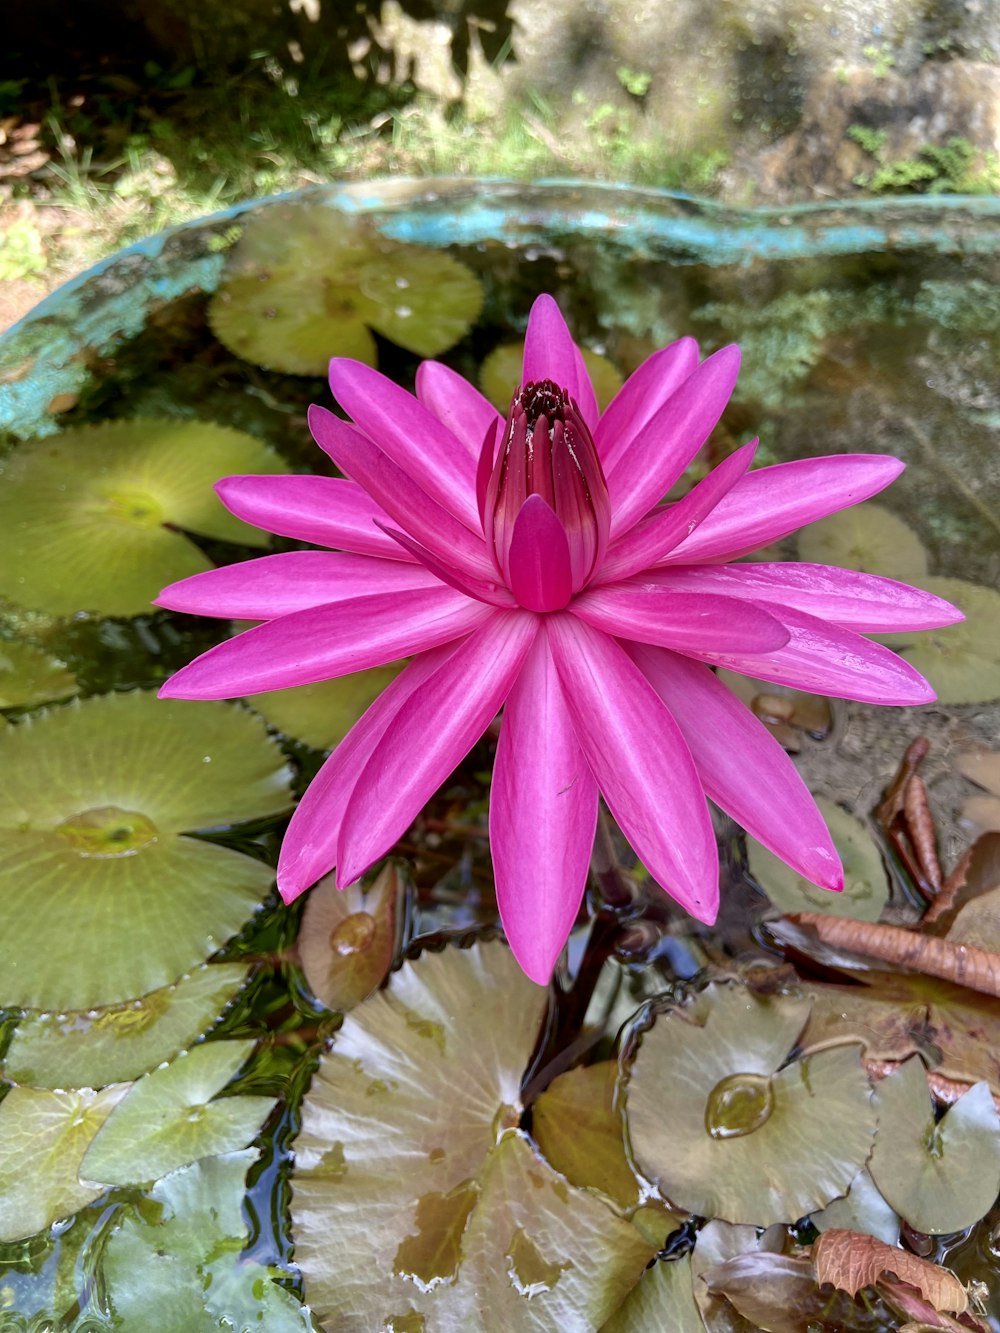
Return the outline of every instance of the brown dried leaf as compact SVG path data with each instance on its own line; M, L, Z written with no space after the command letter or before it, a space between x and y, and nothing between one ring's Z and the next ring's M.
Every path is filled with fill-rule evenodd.
M917 1289L936 1310L962 1314L968 1307L968 1294L959 1279L949 1270L869 1236L845 1230L830 1230L823 1233L812 1247L812 1258L818 1284L829 1283L853 1296L862 1288L874 1286L884 1274L891 1274Z
M936 1311L933 1306L922 1297L917 1289L907 1284L883 1277L879 1281L877 1289L888 1305L909 1322L899 1328L898 1333L934 1333L938 1330L945 1330L949 1333L967 1333L971 1329L977 1333L990 1333L990 1326L967 1310L956 1317L947 1313Z
M392 965L396 947L398 925L404 913L405 888L397 867L390 861L365 891L359 883L338 891L332 874L321 880L308 897L298 939L298 949L305 976L314 994L331 1010L348 1011L360 1003L380 985Z
M949 875L938 897L934 900L921 920L921 929L933 924L932 934L948 934L961 908L970 901L1000 886L1000 833L988 832L976 840ZM1000 800L996 804L1000 813Z
M820 1291L809 1259L767 1252L742 1253L705 1271L701 1276L714 1296L723 1295L752 1326L763 1333L806 1333L822 1318L824 1327L835 1327L844 1333L873 1327L867 1313L848 1296L841 1294L831 1300L829 1294Z

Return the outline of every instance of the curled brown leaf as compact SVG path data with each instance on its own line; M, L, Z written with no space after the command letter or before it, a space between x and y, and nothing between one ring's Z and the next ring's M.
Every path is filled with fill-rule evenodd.
M812 1247L812 1258L818 1284L828 1283L854 1296L862 1287L874 1287L884 1275L891 1274L916 1289L935 1310L962 1314L968 1307L968 1295L963 1285L951 1271L870 1236L846 1230L835 1229L824 1232Z

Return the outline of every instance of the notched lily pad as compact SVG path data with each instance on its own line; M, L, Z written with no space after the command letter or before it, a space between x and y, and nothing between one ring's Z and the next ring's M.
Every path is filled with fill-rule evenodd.
M206 556L180 530L254 546L267 546L270 537L227 513L211 488L218 479L232 473L282 473L290 470L278 455L251 435L207 422L160 419L138 419L78 428L20 446L0 461L0 593L18 603L64 616L86 611L112 616L133 616L149 610L150 602L165 584L212 567Z
M478 317L483 299L480 282L466 266L442 251L423 249L378 235L368 223L319 204L280 204L258 211L232 253L226 276L210 302L209 317L215 334L234 354L266 367L292 374L323 375L332 356L348 356L374 366L377 351L370 329L421 357L434 357L460 341Z
M315 996L332 1010L348 1011L372 993L388 973L396 952L398 931L405 909L405 887L398 867L390 862L366 889L359 883L338 891L333 874L324 878L308 895L298 938L298 950L305 976Z
M675 1012L644 1034L632 1067L627 1088L626 1115L634 1157L644 1174L654 1180L672 1203L700 1215L762 1225L798 1219L843 1194L869 1154L876 1126L868 1081L855 1047L839 1047L781 1067L809 1016L809 1003L787 997L759 998L740 987L715 986L701 997L709 1012L702 1026Z
M886 1200L914 1229L932 1235L958 1231L974 1223L992 1207L1000 1190L1000 1121L987 1083L977 1083L936 1121L922 1061L915 1055L877 1086L874 1099L880 1128L870 1163L871 1177Z
M27 643L0 638L0 709L32 707L38 704L66 698L76 693L78 687L74 674L61 662Z
M132 1080L168 1060L199 1037L242 988L251 969L241 964L204 965L177 983L115 1007L79 1012L34 1014L26 1018L16 1028L4 1062L4 1075L13 1082L43 1088L100 1087L110 1083Z
M273 726L287 736L320 750L334 749L372 703L400 672L405 663L395 663L308 685L253 695L252 706Z
M481 390L487 399L505 416L509 410L513 394L522 379L524 342L500 344L491 351L482 363L479 377ZM604 410L623 384L623 377L614 365L603 355L584 348L580 350L595 391L600 411Z
M60 1012L116 1005L167 985L214 953L255 911L274 880L271 871L259 861L232 849L182 834L279 814L290 805L289 771L260 719L237 705L159 700L144 692L92 698L24 720L0 733L0 892L3 896L4 926L0 942L5 1003Z
M964 622L907 636L895 635L893 641L907 661L930 680L941 702L947 704L972 704L1000 698L1000 594L995 589L952 578L923 577L918 580L921 587L957 605L967 618Z
M877 921L888 900L889 886L879 850L864 824L842 810L835 802L820 796L817 804L830 831L844 867L844 890L839 894L815 886L754 840L747 837L747 851L750 872L775 906L785 913L818 912L865 921Z
M123 1186L151 1181L203 1157L240 1150L254 1138L275 1104L272 1099L253 1096L235 1096L212 1100L244 1064L253 1050L254 1041L213 1041L202 1044L137 1081L100 1130L88 1148L81 1167L81 1175Z
M799 559L806 562L835 565L926 586L927 554L917 534L902 520L882 505L870 500L831 515L802 529L797 538Z

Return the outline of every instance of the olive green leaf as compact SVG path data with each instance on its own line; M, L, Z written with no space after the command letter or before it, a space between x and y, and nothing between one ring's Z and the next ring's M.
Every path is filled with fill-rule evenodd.
M600 1333L665 1333L704 1333L705 1328L693 1295L691 1256L686 1256L674 1261L658 1262L646 1271L620 1308L602 1328Z
M899 1239L900 1219L878 1190L868 1169L864 1169L855 1177L846 1195L832 1201L827 1207L812 1215L811 1221L818 1231L843 1229L858 1232L875 1237L890 1245L896 1245Z
M927 554L917 534L902 520L883 506L870 500L838 512L805 527L799 532L797 540L799 557L802 561L834 565L925 585Z
M481 364L479 379L483 394L504 416L508 412L513 394L520 384L522 377L524 342L500 344L491 351ZM603 411L622 386L623 378L615 366L603 355L584 348L581 352L596 393L599 408Z
M957 605L965 613L966 621L913 635L897 634L885 640L900 648L901 655L930 680L941 702L948 704L972 704L1000 698L1000 593L994 589L951 578L923 577L916 580L921 587Z
M60 662L27 643L0 638L0 708L23 708L68 697L77 692L77 682L72 672Z
M252 706L274 727L285 735L320 750L333 749L372 703L392 681L403 667L404 663L395 663L308 685L257 694L252 697Z

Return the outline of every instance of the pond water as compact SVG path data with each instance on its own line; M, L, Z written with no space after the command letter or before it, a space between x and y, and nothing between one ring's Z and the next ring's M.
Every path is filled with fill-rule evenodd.
M756 435L757 465L845 452L893 453L908 463L904 475L856 520L788 539L767 558L811 558L885 574L940 591L968 611L967 625L894 642L937 687L941 702L918 710L811 701L733 681L792 749L811 789L855 819L854 902L892 892L882 920L913 924L920 901L912 876L869 818L912 739L931 741L923 771L946 871L995 816L962 756L1000 749L1000 259L995 202L920 201L747 216L666 196L567 186L483 188L450 183L320 192L218 217L133 249L53 298L0 343L0 696L11 763L0 821L0 890L4 898L0 1010L5 1100L33 1089L6 1128L24 1139L20 1163L0 1160L0 1180L15 1199L20 1171L38 1171L39 1226L26 1235L0 1203L0 1330L147 1328L129 1267L150 1261L144 1227L178 1204L148 1185L205 1158L227 1163L255 1141L240 1226L220 1233L258 1288L232 1296L234 1314L210 1303L179 1314L169 1328L309 1328L294 1299L261 1293L264 1281L302 1298L290 1220L292 1154L311 1077L342 1016L412 947L489 938L498 928L484 818L496 736L486 735L399 845L401 873L384 893L300 931L304 901L281 907L271 876L288 808L391 673L247 701L259 714L209 704L89 705L111 692L150 691L232 626L145 607L164 584L208 566L301 547L218 518L210 482L231 472L333 472L306 429L308 404L333 405L321 368L331 353L361 356L409 389L422 355L436 355L501 402L512 392L529 304L540 291L554 294L605 395L655 349L689 333L708 351L736 340L744 368L733 400L682 488ZM724 907L714 931L690 922L647 885L626 846L610 835L635 902L608 948L615 956L582 1001L594 1039L580 1048L609 1057L618 1028L644 1001L709 968L732 975L762 953L758 923L769 909L810 910L806 897L789 904L729 821L720 818ZM109 1110L75 1089L125 1086L150 1069L184 1069L178 1053L208 1029L242 1058L137 1115L145 1156L106 1146L100 1184L75 1195L64 1188ZM990 1327L1000 1328L994 1213L923 1242L919 1250L986 1284ZM517 1056L533 1077L584 1018L566 977L545 1040ZM163 1105L197 1107L229 1107L229 1126L186 1153ZM176 1242L163 1292L185 1264L204 1286L219 1240L207 1225ZM562 1267L538 1256L525 1236L512 1282L525 1301L557 1288ZM310 941L331 936L348 973L321 999L324 957L302 972ZM212 957L219 989L181 1001L170 987ZM440 1329L417 1301L386 1327ZM801 977L830 981L837 971L798 952ZM759 1081L769 1109L774 1066L725 1076ZM349 970L378 940L382 961L358 978ZM813 1323L810 1327L896 1327L880 1306L869 1323ZM55 1029L90 1034L80 1049L53 1045ZM580 969L588 923L581 919L569 956ZM982 1029L993 1039L997 1000L983 999ZM369 1327L330 1314L324 1328ZM436 1031L414 1017L415 1040Z

